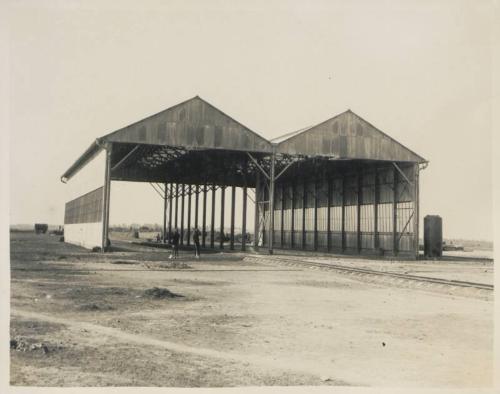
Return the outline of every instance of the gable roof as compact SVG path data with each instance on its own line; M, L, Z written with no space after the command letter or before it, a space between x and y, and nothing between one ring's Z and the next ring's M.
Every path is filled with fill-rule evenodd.
M158 145L165 145L190 149L220 149L257 152L272 152L272 147L268 141L256 133L224 113L198 96L195 97L120 129L101 138L102 141Z
M269 141L196 95L190 99L96 139L61 177L63 182L69 179L95 157L103 148L106 142L122 145L126 144L137 145L164 146L194 151L199 150L221 150L270 154L275 148L277 153L293 155L321 156L342 159L395 161L419 163L426 163L425 159L401 144L350 110L344 112L319 124L286 134Z
M315 156L325 156L343 159L362 159L369 160L402 161L424 163L426 160L377 128L350 110L348 110L317 125L284 135L273 140L277 145L277 152L288 154L299 154Z

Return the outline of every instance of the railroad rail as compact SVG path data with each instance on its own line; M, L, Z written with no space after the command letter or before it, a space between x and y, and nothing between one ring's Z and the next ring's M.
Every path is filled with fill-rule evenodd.
M251 259L276 263L284 263L288 265L302 266L315 267L346 272L390 277L407 280L431 283L452 286L474 288L492 291L494 290L494 286L488 284L456 280L452 280L415 275L405 274L385 271L373 270L365 268L348 267L335 264L298 260L283 258L275 258L257 257L251 256L244 259Z

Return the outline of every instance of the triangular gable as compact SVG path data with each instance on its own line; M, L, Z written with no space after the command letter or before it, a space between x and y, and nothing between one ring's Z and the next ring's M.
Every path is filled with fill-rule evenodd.
M325 156L343 159L361 159L372 160L403 161L423 163L425 160L351 111L349 110L326 121L307 129L284 140L277 145L277 152L281 153Z
M271 152L271 145L268 141L202 99L197 96L191 99L102 137L102 140L113 142L175 146L190 149L220 149L262 152Z

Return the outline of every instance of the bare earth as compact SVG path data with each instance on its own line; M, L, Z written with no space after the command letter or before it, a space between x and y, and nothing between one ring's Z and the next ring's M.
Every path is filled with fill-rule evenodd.
M24 233L11 233L11 337L19 345L11 350L11 385L43 386L168 386L183 387L323 385L429 387L491 387L493 366L493 297L473 292L468 293L429 287L417 288L326 271L247 260L242 254L210 254L194 262L190 253L181 253L180 263L173 265L167 258L169 251L145 248L102 255L59 242L57 237ZM492 282L493 263L440 263L436 267L408 262L409 271L424 270L429 277L433 271L445 271L462 280L472 273L471 281ZM165 288L178 296L163 298L153 298L144 292L154 287Z

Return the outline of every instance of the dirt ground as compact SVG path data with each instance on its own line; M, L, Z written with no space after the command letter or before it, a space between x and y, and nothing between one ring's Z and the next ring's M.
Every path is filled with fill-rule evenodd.
M40 386L153 386L200 387L280 385L402 386L407 387L491 387L493 366L493 301L489 298L397 286L390 283L373 283L333 272L243 260L243 254L209 254L196 261L189 252L181 252L181 259L174 264L167 258L169 251L139 247L135 250L100 254L59 242L57 237L24 233L11 233L11 385ZM483 265L481 275L492 274L493 263L485 270ZM155 288L168 289L172 294L146 290ZM455 267L460 274L463 264Z

